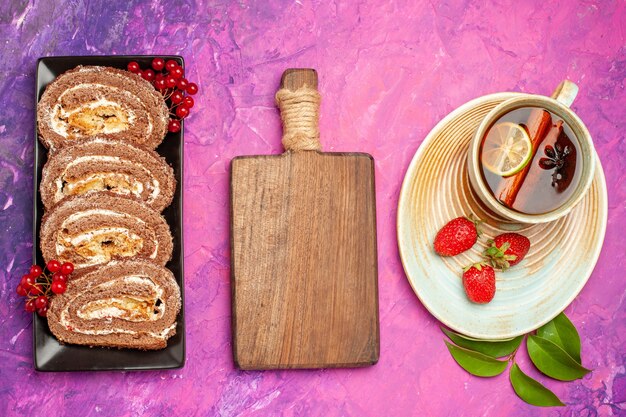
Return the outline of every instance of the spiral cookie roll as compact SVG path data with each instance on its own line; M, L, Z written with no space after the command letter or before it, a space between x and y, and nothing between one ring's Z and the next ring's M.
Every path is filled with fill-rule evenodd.
M40 232L41 249L45 260L57 259L62 262L72 262L77 270L103 264L117 258L135 257L148 259L160 265L165 265L171 257L173 248L172 236L165 220L160 214L136 199L119 196L110 192L101 192L82 196L67 197L43 216Z
M37 113L39 135L43 145L52 150L56 150L92 137L100 137L127 141L153 150L160 144L167 132L169 112L162 95L149 82L130 72L108 67L94 66L79 66L62 74L47 86L38 104Z
M72 344L152 350L165 348L168 339L176 333L176 318L181 307L180 290L171 271L146 260L115 261L91 271L72 277L68 283L67 290L64 294L53 297L47 316L50 329L59 341Z
M160 212L171 203L175 190L176 182L172 168L155 151L142 149L124 142L102 139L94 139L87 142L64 148L51 156L43 168L40 189L41 196L44 206L49 209L61 200L69 196L109 190L113 193L135 197L142 200L151 207Z

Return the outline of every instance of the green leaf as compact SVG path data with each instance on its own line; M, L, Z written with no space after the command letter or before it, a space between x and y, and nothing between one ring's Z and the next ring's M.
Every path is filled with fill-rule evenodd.
M508 361L501 361L478 352L459 347L445 341L447 347L456 362L464 369L471 374L482 377L492 377L500 374L507 368Z
M523 338L523 335L506 341L492 341L472 339L446 329L442 327L442 331L457 345L464 348L482 353L495 358L510 355L520 344Z
M561 402L559 398L555 394L540 383L522 372L518 365L514 363L510 370L510 380L515 392L522 400L531 405L547 407L548 406L564 406L565 404Z
M591 371L583 367L566 352L554 343L541 337L529 335L527 339L527 347L528 353L532 361L539 370L547 376L563 381L569 381L581 378Z
M563 312L558 315L558 316L537 330L537 335L554 343L561 348L580 364L581 360L580 352L581 350L581 344L579 335L575 327Z

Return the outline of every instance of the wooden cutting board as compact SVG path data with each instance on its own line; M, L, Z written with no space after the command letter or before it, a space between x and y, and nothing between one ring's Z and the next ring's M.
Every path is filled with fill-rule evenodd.
M354 367L376 364L379 356L379 337L374 162L370 155L362 153L326 153L319 151L317 73L311 69L291 69L284 72L277 96L284 128L283 141L287 149L282 155L245 156L234 158L231 165L231 268L233 353L236 365L243 369Z

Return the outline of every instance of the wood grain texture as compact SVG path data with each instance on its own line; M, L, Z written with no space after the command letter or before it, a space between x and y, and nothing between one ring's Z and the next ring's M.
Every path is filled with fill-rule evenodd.
M312 368L364 366L376 363L379 356L379 335L374 165L371 155L356 153L325 153L314 151L300 151L271 156L251 156L234 158L231 165L231 266L233 352L235 364L243 369ZM317 88L317 76L314 70L287 70L280 83L293 91L303 84Z
M364 154L328 154L307 151L280 155L235 158L232 163L232 267L234 358L237 365L243 369L304 368L358 366L373 364L379 359L379 344L374 175L372 158Z
M287 69L283 74L281 78L281 88L286 88L290 90L294 91L303 86L308 86L317 90L318 86L318 79L316 70L312 69Z

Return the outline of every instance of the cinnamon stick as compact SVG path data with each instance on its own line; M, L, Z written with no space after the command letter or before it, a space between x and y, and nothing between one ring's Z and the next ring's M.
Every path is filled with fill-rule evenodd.
M545 110L537 108L532 111L526 124L532 146L532 152L531 163L540 145L546 137L549 130L552 124L551 114ZM518 173L502 180L496 194L501 202L507 206L512 208L519 191L525 180L531 167L529 162L524 169Z
M524 202L530 198L536 190L532 190L537 186L541 178L543 170L535 165L535 169L531 169L523 182L524 190L518 194L516 199L517 207L522 208L524 207ZM541 141L541 145L554 145L563 132L563 120L558 120L555 125L551 125L543 140ZM537 163L533 158L530 163L526 166L530 167L532 163ZM536 152L542 152L539 148Z

